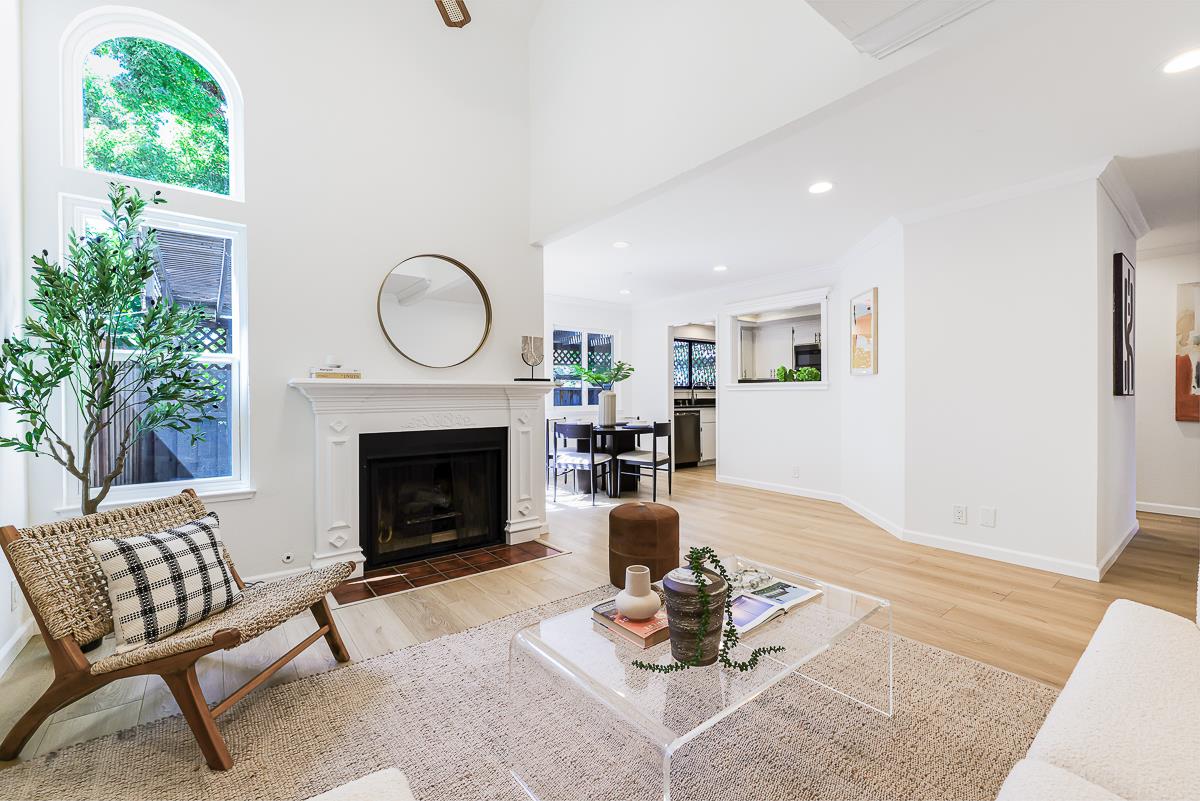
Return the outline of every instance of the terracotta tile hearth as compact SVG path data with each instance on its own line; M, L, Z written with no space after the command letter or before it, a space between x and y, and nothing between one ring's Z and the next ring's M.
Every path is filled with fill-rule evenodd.
M367 571L363 576L346 581L332 591L335 600L342 605L438 583L529 561L561 555L565 552L539 542L527 542L514 545L499 545L423 560L419 560Z

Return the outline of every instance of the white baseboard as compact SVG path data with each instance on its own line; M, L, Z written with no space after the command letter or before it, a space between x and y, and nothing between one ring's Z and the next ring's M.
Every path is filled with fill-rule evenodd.
M1136 504L1137 511L1194 518L1200 518L1200 507L1185 506L1138 501Z
M739 478L718 474L716 478L717 482L730 484L814 499L843 503L843 499L841 495L820 490L815 490L787 485Z
M30 618L23 621L21 625L16 629L6 642L0 645L0 678L6 672L28 641L37 632L35 620Z
M899 539L904 539L904 531L903 527L876 513L855 501L848 498L844 498L840 501L844 506L858 514Z
M1116 543L1102 561L1099 569L1099 573L1101 578L1117 560L1129 543L1138 532L1140 527L1136 519L1131 527L1118 543Z
M1099 581L1102 572L1095 565L1043 556L1018 550L910 530L905 530L900 538L908 542L1024 566L1069 576L1095 581Z
M248 584L256 582L269 582L308 572L312 568L308 566L293 568L267 573L242 577L243 581Z

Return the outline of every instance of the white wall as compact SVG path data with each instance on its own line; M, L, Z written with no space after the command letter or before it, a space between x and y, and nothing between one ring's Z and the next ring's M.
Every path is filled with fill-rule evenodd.
M922 46L910 47L882 61L863 55L805 2L766 0L751 7L721 0L606 0L602 2L544 2L532 29L530 50L533 151L532 239L540 240L568 226L588 222L626 200L805 115L919 58Z
M6 336L19 325L22 315L22 285L24 250L21 233L22 221L21 196L21 109L20 86L21 75L20 4L17 0L0 0L0 88L0 259L0 336ZM0 674L5 670L19 651L31 630L30 620L22 603L16 611L10 608L13 578L7 560L0 558ZM7 449L0 449L0 525L24 525L26 521L26 456ZM0 409L0 430L11 436L19 426L12 413L5 407Z
M1137 499L1139 508L1143 510L1200 517L1200 423L1175 421L1175 352L1177 289L1180 283L1200 282L1200 251L1200 246L1189 252L1166 255L1144 254L1137 260L1136 351Z
M904 233L906 402L906 525L909 537L932 544L1079 574L1097 565L1098 389L1100 384L1096 337L1099 328L1100 286L1111 292L1111 278L1101 283L1097 274L1097 190L1095 181L1086 181L962 211L906 226ZM996 528L979 526L979 506L998 508ZM951 523L951 506L965 503L971 512L966 526ZM883 342L880 363L888 356Z
M841 442L842 454L841 491L849 506L892 533L900 534L906 519L906 390L907 386L906 341L906 303L904 233L901 224L890 220L839 261L838 305L831 309L830 338L849 347L851 299L873 287L878 287L878 338L876 345L879 373L872 375L849 375L848 357L827 366L830 379L843 381Z
M743 391L727 387L727 367L736 345L718 331L717 460L720 480L816 497L839 497L841 465L839 379L833 379L827 389L793 389L777 391ZM831 286L836 280L836 270L829 268L799 270L764 281L708 290L635 307L633 317L636 413L646 419L668 420L673 408L671 326L716 318L726 305L761 299L767 300L781 294ZM832 335L828 358L834 360L845 354L839 338Z
M577 330L608 332L616 335L614 361L625 361L634 365L636 378L639 365L632 360L632 307L618 304L586 302L579 299L546 295L544 301L544 313L546 360L537 371L537 375L550 376L554 327ZM553 392L546 395L546 410L549 417L569 417L573 419L595 419L598 413L595 409L578 409L574 407L553 407ZM634 378L616 384L614 388L617 393L618 415L634 415Z
M378 379L408 377L449 381L509 380L527 370L520 358L520 336L543 330L540 251L528 246L528 26L535 4L529 0L475 0L472 24L460 30L445 27L432 4L359 0L301 9L284 0L197 3L186 0L129 0L189 27L217 50L238 78L246 103L245 204L167 190L168 210L208 216L228 215L247 225L252 476L258 492L252 500L217 504L230 547L245 575L284 570L280 555L290 550L302 566L313 551L312 417L308 403L286 383L333 353ZM381 280L402 258L421 253L442 253L461 260L476 272L492 297L494 320L490 338L476 358L458 367L438 371L413 365L391 349L377 326L374 300ZM57 192L62 189L92 196L104 191L99 177L59 166L58 47L65 28L79 12L101 4L95 0L25 4L24 32L27 247L58 251ZM33 517L47 520L61 501L61 472L41 459L32 474Z
M1096 311L1096 340L1098 427L1097 545L1096 558L1103 570L1108 568L1137 530L1136 509L1136 397L1113 396L1113 255L1122 252L1132 261L1136 263L1136 238L1103 187L1098 182L1095 186L1097 231L1095 278L1097 284Z

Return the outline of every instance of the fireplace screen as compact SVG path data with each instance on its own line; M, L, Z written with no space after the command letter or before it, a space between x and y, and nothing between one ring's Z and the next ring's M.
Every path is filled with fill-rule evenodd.
M505 429L469 429L465 430L408 432L396 434L365 435L360 447L363 456L362 509L364 544L370 567L503 542Z

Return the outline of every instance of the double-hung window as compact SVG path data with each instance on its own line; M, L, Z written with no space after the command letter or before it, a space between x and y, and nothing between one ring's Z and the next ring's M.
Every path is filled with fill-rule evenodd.
M149 209L143 214L146 225L154 229L157 245L153 275L139 300L143 309L164 301L203 309L202 321L186 336L184 346L202 366L203 375L224 398L211 411L215 419L192 425L188 431L156 430L143 434L131 448L108 499L117 503L146 495L144 485L155 485L155 495L174 484L210 493L244 490L248 479L248 451L245 434L246 403L244 289L244 229L239 225L209 221ZM136 375L130 374L123 383L130 388L115 404L115 419L96 442L92 481L114 469L123 426L143 410ZM66 225L78 231L100 231L106 224L99 203L81 198L65 197ZM69 482L65 506L77 501L79 489L76 482ZM130 356L129 342L116 342L116 359ZM67 426L80 441L80 419L74 413ZM194 444L192 434L202 435Z
M614 334L604 331L556 328L553 331L553 353L552 376L560 385L555 387L553 394L553 406L558 407L588 408L597 406L601 388L585 382L574 373L573 367L577 366L592 370L601 370L609 368L614 364L616 339Z

